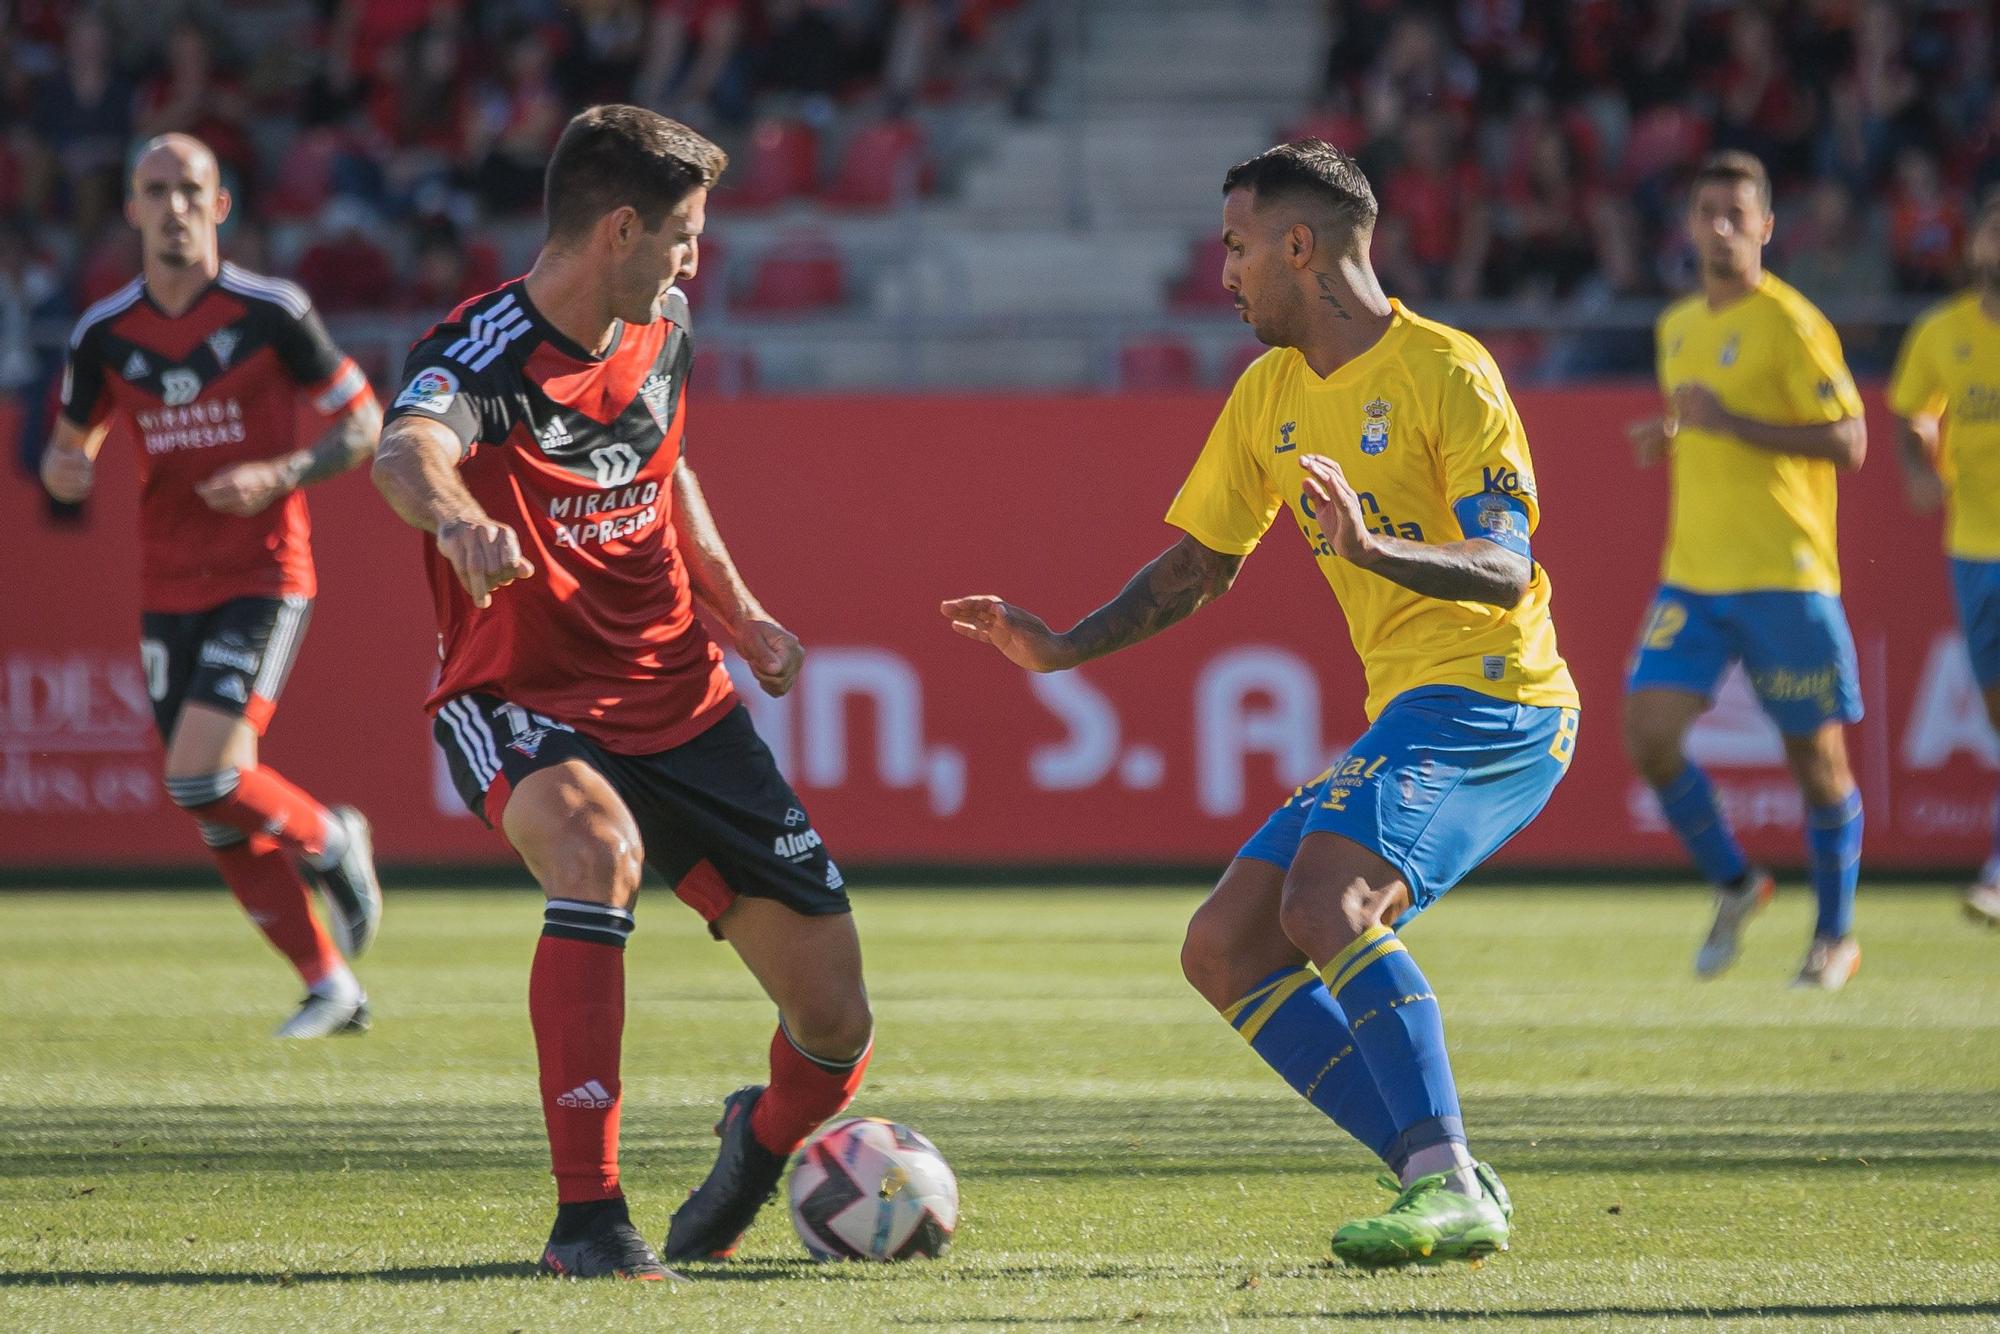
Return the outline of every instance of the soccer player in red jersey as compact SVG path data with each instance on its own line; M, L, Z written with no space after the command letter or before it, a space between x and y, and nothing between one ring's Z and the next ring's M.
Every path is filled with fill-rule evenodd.
M224 879L248 916L298 970L308 995L277 1035L303 1039L366 1029L366 997L347 963L371 943L382 911L367 821L351 806L328 809L258 760L258 745L301 644L316 587L303 486L350 470L370 455L382 414L363 373L337 349L299 288L220 262L217 229L231 208L212 153L194 138L171 133L147 144L136 162L126 216L142 236L143 274L84 312L70 340L59 416L40 468L45 487L59 500L78 502L91 490L95 460L114 423L121 424L141 451L142 657L156 722L166 746L165 788L194 817ZM297 405L302 393L328 424L314 445L295 449ZM325 896L331 934L315 919L308 882Z
M699 602L773 697L791 690L804 656L799 641L760 606L735 568L683 452L692 346L687 300L674 283L694 275L707 197L726 156L688 128L637 106L597 106L571 120L554 151L546 176L547 239L530 273L460 307L414 346L374 466L374 479L398 514L422 532L444 661L429 708L457 785L471 809L505 836L548 897L528 991L559 1210L541 1265L556 1275L660 1279L670 1275L630 1221L617 1167L625 954L643 864L651 864L741 957L779 1009L767 1084L740 1089L725 1100L716 1166L673 1216L663 1250L668 1260L727 1257L776 1187L788 1155L851 1100L869 1060L872 1026L844 880L735 694L719 648L694 613Z

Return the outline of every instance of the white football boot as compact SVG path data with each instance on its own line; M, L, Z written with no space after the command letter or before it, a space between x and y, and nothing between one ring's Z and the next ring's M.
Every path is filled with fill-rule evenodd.
M1707 979L1719 975L1733 963L1738 953L1741 932L1749 919L1764 908L1775 895L1775 881L1768 871L1753 867L1747 874L1745 883L1740 890L1717 890L1715 917L1709 933L1698 951L1694 966L1697 977Z

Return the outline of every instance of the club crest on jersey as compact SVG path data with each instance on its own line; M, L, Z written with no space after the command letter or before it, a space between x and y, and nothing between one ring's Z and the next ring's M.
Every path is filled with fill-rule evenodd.
M1280 443L1274 449L1274 453L1282 453L1294 451L1297 447L1297 443L1291 438L1297 427L1296 421L1286 421L1279 426Z
M459 391L459 381L453 373L441 367L432 367L419 372L399 395L392 406L400 408L410 408L434 414L442 414L448 410Z
M200 393L202 386L201 378L193 371L182 367L165 371L161 377L162 399L166 406L172 407L183 406L193 401Z
M150 364L141 352L134 350L124 365L121 373L123 378L129 381L145 378L150 372Z
M1383 453L1389 445L1389 429L1388 416L1392 406L1384 400L1377 398L1364 405L1363 409L1366 419L1361 438L1360 447L1363 453L1371 456Z
M225 328L216 330L204 340L216 359L219 368L224 370L228 368L234 352L240 341L240 336L234 329Z
M658 426L663 430L667 428L671 413L672 384L668 376L657 373L649 375L641 385L640 396Z
M1735 333L1731 333L1722 345L1719 356L1719 364L1724 367L1731 367L1737 362L1740 350L1740 336Z

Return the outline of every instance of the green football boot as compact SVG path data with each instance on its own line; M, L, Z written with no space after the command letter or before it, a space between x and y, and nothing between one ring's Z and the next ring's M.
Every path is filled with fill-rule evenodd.
M1386 1174L1380 1179L1386 1188L1400 1192L1386 1213L1346 1224L1332 1236L1333 1254L1349 1265L1367 1268L1387 1268L1416 1263L1476 1260L1507 1248L1512 1203L1491 1168L1481 1163L1474 1168L1483 1189L1477 1200L1449 1189L1449 1172L1423 1176L1404 1188Z

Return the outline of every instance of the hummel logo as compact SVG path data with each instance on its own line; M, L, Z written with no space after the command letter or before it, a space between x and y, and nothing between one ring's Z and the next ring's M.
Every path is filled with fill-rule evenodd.
M573 437L562 419L558 414L537 434L538 442L543 452L551 452L569 447L573 444Z
M617 1100L597 1080L591 1079L584 1084L560 1095L556 1101L560 1107L598 1109L609 1108Z
M142 379L150 373L150 365L141 352L134 350L122 369L122 377L128 380Z

